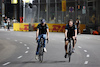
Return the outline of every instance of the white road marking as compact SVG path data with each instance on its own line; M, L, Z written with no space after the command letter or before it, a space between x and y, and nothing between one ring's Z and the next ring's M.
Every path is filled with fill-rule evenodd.
M80 46L78 46L78 48L83 48Z
M20 42L21 44L23 43L21 42Z
M87 62L86 60L84 64L88 64L88 60Z
M28 51L24 52L27 53L28 53Z
M84 52L87 52L87 50L84 50Z
M27 49L30 49L28 46Z
M2 65L5 66L11 63L12 62L8 62L4 64Z
M90 55L88 53L86 57L90 57Z
M19 56L18 59L22 58L24 56Z
M16 42L18 41L16 40L15 40Z
M24 46L27 46L27 44L24 44Z

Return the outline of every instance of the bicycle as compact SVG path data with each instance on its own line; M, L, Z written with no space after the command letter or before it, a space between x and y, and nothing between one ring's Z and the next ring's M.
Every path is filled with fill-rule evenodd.
M47 44L48 43L48 39L44 39L43 36L40 38L40 45L39 49L40 47L39 52L39 62L41 62L42 64L43 60L44 50L44 40L47 40Z
M74 45L74 41L73 38L68 39L69 43L68 42L69 46L68 44L69 48L68 46L68 51L69 63L71 61L72 49L72 45Z

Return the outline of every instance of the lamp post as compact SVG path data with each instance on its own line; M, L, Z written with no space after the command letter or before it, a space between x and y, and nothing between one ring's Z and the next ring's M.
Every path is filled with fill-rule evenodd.
M5 17L5 7L4 0L2 0L2 23L1 23L3 26L3 17Z
M25 0L23 2L23 24L25 21Z
M27 3L31 3L35 0L23 0L23 23L25 23L25 4Z

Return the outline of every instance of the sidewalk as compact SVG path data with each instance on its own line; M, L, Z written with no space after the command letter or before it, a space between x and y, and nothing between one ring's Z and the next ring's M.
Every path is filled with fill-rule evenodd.
M5 29L2 27L0 27L0 31L7 31L7 29ZM10 27L10 31L13 31L13 27Z

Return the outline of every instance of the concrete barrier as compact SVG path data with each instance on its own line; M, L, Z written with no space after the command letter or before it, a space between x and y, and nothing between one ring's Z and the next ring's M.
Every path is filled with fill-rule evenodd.
M50 23L47 23L48 27L49 27L49 31L52 32L64 32L65 30L66 24L56 24L52 23L54 24ZM29 27L30 29L29 24L30 23L14 23L13 26L14 26L13 29L15 31L29 31ZM36 31L37 27L37 25L40 23L31 23L31 28L34 28L30 30L34 31L32 30ZM81 34L83 31L84 28L85 30L85 24L80 24L80 28Z
M47 23L48 27L49 27L49 31L52 32L64 32L65 30L66 24L55 24ZM83 29L87 28L86 27L86 25L84 24L80 24L80 33L83 33ZM40 23L34 23L33 26L34 28L32 29L36 31L37 25Z
M29 23L13 23L13 30L16 31L27 31L28 33L29 29Z

